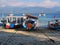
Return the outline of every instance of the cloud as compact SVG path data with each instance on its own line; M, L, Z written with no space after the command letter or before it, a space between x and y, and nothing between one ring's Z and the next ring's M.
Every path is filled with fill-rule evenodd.
M10 2L6 5L11 6L21 6L25 4L22 2Z
M10 2L6 5L10 6L14 6L18 7L21 6L26 7L24 6L29 6L33 7L37 5L37 3L29 2L25 3L27 2Z
M42 7L50 8L58 6L60 7L59 3L60 5L60 2L56 2L55 0L55 2L50 0L45 0L41 2L22 2L18 1L14 0L16 1L12 1L8 0L10 1L4 0L6 1L0 0L1 4L0 2L0 7L10 6L21 7L21 6L24 7L28 6L29 8L29 6L33 7L37 6Z
M59 6L60 2L53 2L50 0L46 0L42 2L39 4L39 5L43 7L52 8L50 7L60 6L60 4Z

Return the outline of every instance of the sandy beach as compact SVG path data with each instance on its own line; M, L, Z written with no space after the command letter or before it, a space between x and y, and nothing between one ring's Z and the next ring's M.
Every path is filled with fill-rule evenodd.
M60 45L60 31L55 31L57 30L53 31L55 30L45 29L41 29L34 31L24 31L20 29L21 30L13 29L0 29L0 45Z

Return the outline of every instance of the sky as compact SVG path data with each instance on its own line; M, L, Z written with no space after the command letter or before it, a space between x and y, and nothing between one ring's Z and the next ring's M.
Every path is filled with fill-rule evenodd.
M13 7L11 6L16 7L40 7L51 8L56 7L60 7L60 0L0 0L0 7L5 7L9 6Z

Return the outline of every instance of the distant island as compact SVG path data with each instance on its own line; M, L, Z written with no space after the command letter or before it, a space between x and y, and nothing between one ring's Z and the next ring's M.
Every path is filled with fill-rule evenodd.
M18 13L40 13L42 11L47 14L60 14L60 7L49 8L39 7L2 7L4 8L0 7L0 14L1 12L4 13L11 13L9 12Z

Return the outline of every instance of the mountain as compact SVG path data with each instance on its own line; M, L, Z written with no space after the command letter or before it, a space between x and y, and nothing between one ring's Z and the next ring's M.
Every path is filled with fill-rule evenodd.
M49 8L39 7L2 7L4 8L0 7L0 12L7 13L13 13L11 12L16 13L39 13L43 11L44 13L49 14L60 14L60 7Z

